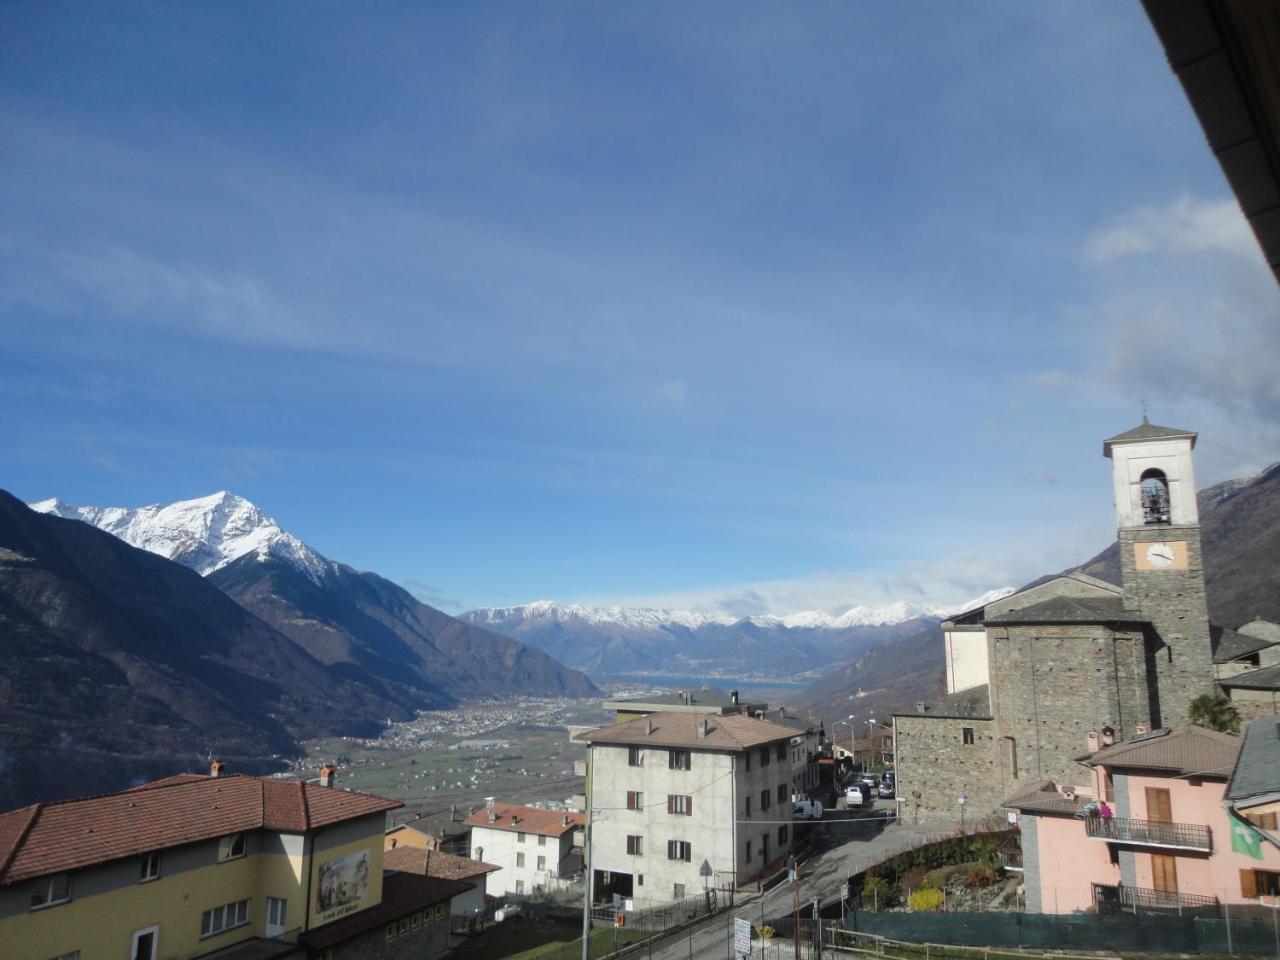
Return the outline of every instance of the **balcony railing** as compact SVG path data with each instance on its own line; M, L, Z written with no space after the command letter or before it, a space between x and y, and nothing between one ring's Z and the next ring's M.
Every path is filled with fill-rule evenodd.
M1169 911L1191 911L1202 912L1216 908L1219 902L1216 897L1166 891L1121 885L1110 885L1094 884L1095 905L1099 914L1124 912Z
M1198 824L1166 822L1117 817L1105 818L1095 816L1086 818L1086 830L1089 837L1110 842L1208 852L1212 849L1210 829L1206 826Z

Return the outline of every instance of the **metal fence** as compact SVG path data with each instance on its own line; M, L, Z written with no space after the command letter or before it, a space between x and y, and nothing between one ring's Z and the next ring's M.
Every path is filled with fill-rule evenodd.
M1213 848L1210 827L1201 824L1168 822L1129 818L1113 817L1106 818L1094 816L1085 818L1086 833L1089 837L1131 844L1180 849L1190 849L1207 852Z
M1133 951L1163 953L1193 953L1261 955L1280 955L1280 918L1273 912L1269 918L1240 918L1137 914L1120 917L1007 913L871 913L859 911L846 916L844 926L847 931L920 944L1078 951Z

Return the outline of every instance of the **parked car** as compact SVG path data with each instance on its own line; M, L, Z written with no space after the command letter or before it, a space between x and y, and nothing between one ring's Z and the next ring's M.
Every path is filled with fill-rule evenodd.
M804 799L793 802L793 816L796 819L811 820L818 820L822 818L824 810L823 805L817 801Z
M877 791L880 798L895 798L895 786L892 780L882 780L879 785Z
M846 798L848 806L861 805L871 801L872 793L872 787L865 782L859 780L849 784L846 789Z
M866 784L873 789L877 786L881 779L881 777L874 773L868 772L864 772L859 776L859 781Z

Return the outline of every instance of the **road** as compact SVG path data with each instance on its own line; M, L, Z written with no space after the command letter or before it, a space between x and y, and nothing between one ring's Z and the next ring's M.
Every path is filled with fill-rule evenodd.
M813 826L817 833L812 854L800 866L800 899L807 915L812 916L812 902L816 898L825 906L839 901L842 886L849 876L924 842L949 836L954 830L940 825L916 826L894 823L887 819L888 810L863 809L855 811L833 811L820 823ZM696 960L700 958L733 960L731 942L734 917L742 917L756 924L793 912L794 892L791 884L783 883L762 895L736 896L733 909L692 925L686 930L651 942L648 948L635 954L636 960Z

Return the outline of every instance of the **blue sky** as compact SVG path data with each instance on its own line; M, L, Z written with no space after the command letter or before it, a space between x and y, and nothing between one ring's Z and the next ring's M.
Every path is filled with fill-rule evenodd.
M1280 457L1277 292L1138 2L934 4L348 4L214 4L6 3L0 13L0 485L28 501L56 495L74 504L137 506L233 489L327 555L394 578L447 610L538 599L643 602L780 613L902 598L951 602L1081 560L1108 543L1113 523L1103 438L1137 423L1143 396L1155 421L1199 430L1201 484L1252 471Z

